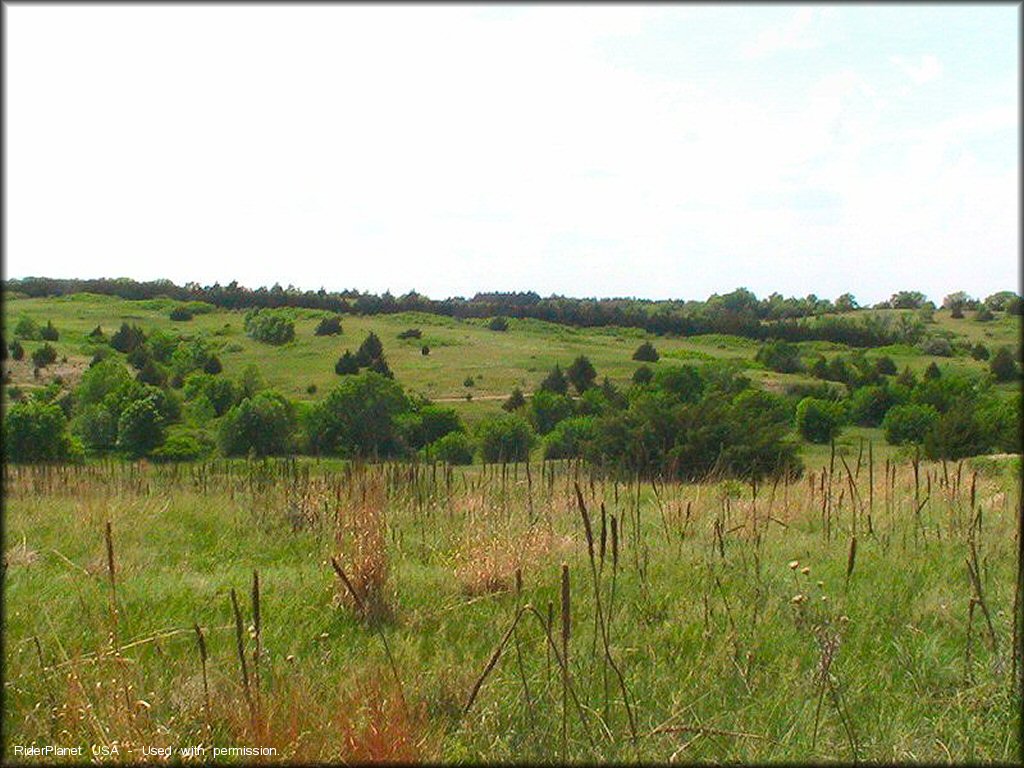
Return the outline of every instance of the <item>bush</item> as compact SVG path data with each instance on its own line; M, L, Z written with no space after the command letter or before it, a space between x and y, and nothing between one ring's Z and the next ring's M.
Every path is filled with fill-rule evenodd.
M202 369L206 374L215 375L221 373L223 369L222 364L218 357L215 355L211 355L204 364Z
M461 432L451 432L439 438L428 446L426 450L427 457L431 460L456 465L467 465L472 464L473 456L473 447L467 435Z
M642 365L637 368L632 377L632 381L637 385L644 386L651 383L655 374L652 369L646 365Z
M483 459L488 462L528 461L530 451L536 439L530 424L523 417L513 414L502 414L485 420L479 424L477 434Z
M37 340L41 337L38 325L33 319L24 316L20 318L15 326L14 333L16 337L25 340Z
M587 357L580 355L573 362L569 367L566 372L568 380L579 394L581 394L593 386L597 376L597 372Z
M961 403L939 417L925 436L924 443L925 455L930 459L946 459L955 460L987 452L989 442L981 425L975 416L973 404Z
M421 348L421 355L424 356L428 356L430 353L430 347L427 345L423 345Z
M1015 396L1009 399L991 398L980 404L976 411L976 417L986 436L990 448L1003 453L1021 453L1021 397Z
M24 349L20 341L16 340L11 343L9 348L10 350L12 359L19 361L23 359L24 355Z
M167 372L153 360L148 358L135 378L140 382L159 387L165 386L167 382Z
M400 415L403 435L407 444L412 447L417 449L433 443L443 436L455 432L464 432L465 428L459 416L453 408L436 405L425 405L417 412Z
M762 344L754 358L768 368L775 371L785 373L794 373L800 371L802 367L798 347L794 344L778 340Z
M568 393L568 381L564 375L560 367L556 364L551 371L540 384L539 390L564 395Z
M170 364L173 372L183 377L194 371L201 370L208 364L211 357L211 353L205 341L201 337L190 341L182 341L176 345L170 357Z
M334 370L337 375L353 375L359 373L359 365L354 355L347 349L336 363Z
M368 367L368 370L376 373L388 379L393 379L394 375L387 362L385 356L380 356L373 360Z
M882 386L868 386L856 389L851 396L850 409L850 418L856 425L871 427L876 427L880 425L889 409L894 405L894 400L888 389Z
M539 434L546 434L552 430L558 422L573 415L573 403L570 397L542 389L533 394L530 403L530 419L534 427Z
M400 332L397 336L398 339L420 339L422 335L421 329L417 328L411 328Z
M897 375L898 371L896 365L890 356L880 356L875 361L875 369L879 375L893 376Z
M925 381L934 381L941 378L941 371L933 360L925 370L922 378Z
M247 334L255 340L272 345L280 345L293 341L295 336L294 324L290 317L279 311L260 309L254 309L245 313L244 328Z
M125 407L118 420L118 430L117 447L126 452L129 456L136 457L144 456L164 441L164 419L159 412L155 399L148 397L143 399L133 400Z
M59 338L59 334L52 321L48 321L46 326L39 333L41 339L47 341L57 341Z
M836 402L814 398L804 398L796 407L796 427L802 437L812 443L826 443L838 436L842 419L842 409Z
M154 462L166 462L193 461L204 457L208 452L208 447L191 435L179 434L168 437L162 445L151 452L150 457Z
M971 355L974 360L981 361L989 360L990 353L987 347L982 342L978 342L971 348Z
M291 404L280 394L271 390L265 390L250 398L246 398L227 412L218 432L218 441L223 453L228 456L236 456L253 454L260 457L285 454L290 450L292 438L295 428L295 415Z
M110 341L110 345L116 350L123 353L129 353L138 346L145 342L146 338L142 330L136 325L130 325L126 322L123 322L119 330L112 335Z
M66 460L73 455L73 447L66 429L66 417L58 405L32 399L12 405L7 411L3 420L3 450L6 460L18 463Z
M501 406L503 410L510 412L517 410L526 404L526 400L521 390L516 386L512 391L508 399Z
M321 319L314 331L314 336L320 336L337 335L342 333L342 328L339 316L333 316Z
M882 423L886 441L891 445L916 444L921 444L939 417L938 411L932 406L927 404L909 404L894 406L888 411Z
M169 319L173 321L190 321L194 318L192 312L187 308L183 306L179 306L172 309L169 314Z
M399 415L412 410L409 401L398 384L374 372L368 371L352 376L346 376L326 398L313 406L307 416L307 431L311 448L316 454L333 454L355 457L385 457L397 455L403 451L404 445L400 437L397 419Z
M657 362L660 356L653 345L648 340L639 346L632 355L632 360L647 362Z
M464 387L471 387L475 386L475 381L473 377L469 375L464 381Z
M700 374L694 366L685 365L660 368L655 374L653 382L656 388L668 393L683 402L695 402L700 399L704 389L704 382Z
M87 336L87 338L92 341L99 342L106 342L106 337L101 327L102 326L97 325Z
M31 358L33 363L36 368L42 368L56 361L57 355L55 348L48 343L33 351Z
M559 422L554 429L544 440L544 458L549 459L575 458L583 455L586 443L594 437L594 418L590 416L581 416L566 419Z
M355 355L356 361L359 367L368 367L377 359L383 356L383 345L376 333L370 332L360 345Z
M497 316L492 319L488 324L488 328L493 331L503 332L508 330L509 325L508 321L505 317Z
M995 319L991 310L983 304L977 311L975 315L975 320L978 322L989 322Z
M919 348L922 354L943 357L950 357L954 354L950 341L944 338L931 338L921 343Z
M1003 347L999 348L992 357L989 364L990 370L995 379L1000 382L1012 381L1018 377L1018 366L1009 347Z

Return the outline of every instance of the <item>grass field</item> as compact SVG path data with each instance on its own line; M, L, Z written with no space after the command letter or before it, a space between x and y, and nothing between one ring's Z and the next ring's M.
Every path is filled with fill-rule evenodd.
M17 744L81 746L120 761L161 760L147 750L192 746L274 748L267 761L743 761L1013 762L1020 759L1020 695L1011 684L1021 661L1014 655L1020 458L914 466L863 457L809 473L799 481L758 487L733 482L658 486L595 480L582 468L553 463L453 470L395 463L365 467L309 460L166 466L109 462L73 467L5 468L4 755ZM566 566L568 634L563 646L562 571ZM360 599L357 604L330 563L333 556ZM590 555L577 484L592 532ZM254 610L253 573L258 574L258 618Z

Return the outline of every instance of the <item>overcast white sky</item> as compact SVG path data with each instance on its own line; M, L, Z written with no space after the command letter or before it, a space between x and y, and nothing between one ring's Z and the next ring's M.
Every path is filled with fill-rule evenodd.
M936 301L955 289L979 296L1017 287L1019 244L1019 11L1015 6L420 6L113 6L7 5L6 276L113 277L343 289L419 291L437 299L495 289L572 295L702 299L743 285L758 294L835 296L850 290L864 304L903 289L920 289Z

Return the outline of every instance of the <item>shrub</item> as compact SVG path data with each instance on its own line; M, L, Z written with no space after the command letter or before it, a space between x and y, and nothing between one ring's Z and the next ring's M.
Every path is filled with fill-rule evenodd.
M933 406L926 404L910 404L894 406L888 411L882 423L886 441L893 445L900 445L909 443L918 444L922 443L934 424L938 419L939 413Z
M332 316L321 319L314 331L314 336L324 336L342 334L342 328L339 316Z
M163 388L167 381L167 372L153 360L148 358L136 376L136 379L140 382Z
M977 311L975 315L975 320L978 322L989 322L993 320L994 316L991 310L983 304Z
M153 461L163 462L192 461L203 457L208 451L207 447L201 443L193 435L180 434L169 436L162 445L151 452L150 457Z
M247 312L245 316L244 327L247 334L255 340L268 344L279 345L291 342L295 338L294 324L290 317L279 311L260 309L254 309Z
M334 370L337 375L353 375L359 373L359 365L354 355L347 349L336 363Z
M942 338L934 337L922 342L919 348L922 354L943 357L951 357L953 354L953 350L949 340Z
M923 376L923 380L928 381L933 381L941 378L941 372L936 363L933 360L925 370Z
M894 400L888 389L882 386L868 386L856 389L853 393L850 400L850 418L856 424L861 426L876 427L881 424L887 412L894 404Z
M581 416L566 419L559 422L554 429L544 440L544 458L549 459L556 459L573 458L583 455L586 443L594 437L594 418L590 416Z
M183 306L177 306L170 311L169 315L169 319L173 321L190 321L194 318L192 312L187 308Z
M426 454L429 459L455 465L467 465L472 464L473 456L473 446L467 435L461 432L450 432L436 440L427 447Z
M118 420L118 430L117 447L126 452L129 456L136 457L144 456L164 441L164 420L159 411L155 399L147 398L134 400L125 407Z
M146 338L142 330L136 325L130 325L126 322L123 322L119 330L112 335L110 341L110 345L116 350L123 353L129 353L138 346L145 342Z
M101 342L106 342L106 336L102 330L101 326L97 325L87 336L87 338L92 341Z
M1003 347L999 348L991 358L989 366L991 372L997 381L1001 382L1012 381L1018 377L1018 366L1009 347Z
M875 369L879 375L893 376L897 375L898 370L894 362L891 357L882 355L875 360Z
M645 340L635 351L632 356L632 360L647 362L657 362L660 356L651 342Z
M72 456L73 448L66 430L66 417L58 405L31 399L12 405L7 411L3 420L3 451L7 461L22 463L65 460Z
M464 381L464 386L467 387L471 387L475 386L475 381L473 377L469 375Z
M510 412L517 410L526 404L526 400L521 390L517 387L515 387L508 398L501 406L503 410Z
M215 375L221 373L223 369L221 362L217 356L211 354L205 363L202 368L204 372L211 375Z
M480 444L481 453L485 461L492 462L523 461L528 459L530 451L536 439L530 424L523 417L513 414L502 414L482 421L479 425L477 433Z
M420 339L422 335L421 329L417 328L411 328L400 332L397 336L398 339Z
M11 343L9 348L10 350L12 359L19 361L23 359L24 355L24 349L21 343L17 339Z
M508 330L509 325L508 320L502 316L495 316L488 324L488 328L493 331L503 332Z
M1021 453L1021 398L1016 396L1008 399L991 398L980 404L976 410L976 417L986 436L989 446L998 452L1009 453Z
M597 372L587 357L580 355L573 362L566 371L567 378L577 392L581 394L588 389L593 387L597 376Z
M636 384L642 386L649 384L653 381L654 374L653 370L649 367L645 365L642 365L637 368L632 377L632 381Z
M123 364L117 359L112 358L101 361L90 367L83 375L76 390L76 395L81 405L86 406L103 402L108 396L123 388L131 385L131 376Z
M34 320L26 316L20 318L15 326L14 333L16 337L25 340L37 340L41 337L38 325Z
M796 407L796 427L802 437L812 443L826 443L838 436L842 419L842 409L836 402L814 398L804 398Z
M546 434L552 430L558 422L573 415L573 403L570 397L542 389L533 394L530 403L530 419L534 427L539 434Z
M978 342L971 348L971 355L974 360L981 361L989 360L990 353L987 347L982 342Z
M59 338L59 334L52 321L48 321L47 324L39 333L40 339L47 341L57 341Z
M375 359L380 358L383 354L383 346L381 341L375 333L370 332L360 345L356 352L355 357L359 367L369 367Z
M421 348L421 355L426 356L430 355L430 347L427 345L423 345Z
M556 364L551 371L540 384L539 390L565 395L568 391L568 382L560 367Z
M794 373L800 371L802 367L799 353L799 349L796 345L780 340L775 340L762 345L755 356L755 360L761 362L768 368L775 371L785 373Z
M924 441L925 455L931 459L948 459L955 460L987 452L988 441L982 426L975 416L973 404L962 402L945 413L940 415L926 435Z
M56 349L46 342L43 346L33 351L31 358L33 363L36 368L42 368L56 361L57 356Z
M295 429L295 415L291 404L280 394L271 390L265 390L250 398L246 398L227 412L219 430L218 439L222 452L228 456L248 455L252 453L259 457L287 453L291 446L292 435Z
M316 393L318 389L317 385L314 383L310 383L306 389L306 393L311 395Z
M378 374L386 378L393 379L394 375L387 362L385 357L382 354L382 356L375 358L368 367L369 370Z
M173 372L183 377L191 372L203 369L209 362L211 354L206 342L201 338L197 338L190 341L182 341L178 343L170 357L170 364Z
M326 398L313 406L307 416L307 431L311 448L318 454L336 454L344 456L385 457L399 454L404 447L400 438L397 417L411 409L409 401L398 384L374 372L368 371L352 376L346 376Z
M464 432L465 428L460 418L455 410L449 407L434 405L424 405L416 412L403 413L398 418L404 440L410 446L418 449L430 444L442 437L453 432Z
M660 368L655 374L653 383L655 387L672 395L683 402L695 402L700 399L704 386L704 382L700 374L694 366L684 365Z

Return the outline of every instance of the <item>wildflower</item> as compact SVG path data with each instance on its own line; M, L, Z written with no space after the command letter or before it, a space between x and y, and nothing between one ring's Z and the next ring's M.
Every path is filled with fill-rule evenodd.
M810 572L810 568L805 566L801 569L801 573L804 575L808 575Z
M794 604L798 604L803 602L806 598L806 596L802 594L797 594L790 600Z
M799 561L795 560L788 562L788 566L791 570L795 570L799 565Z

